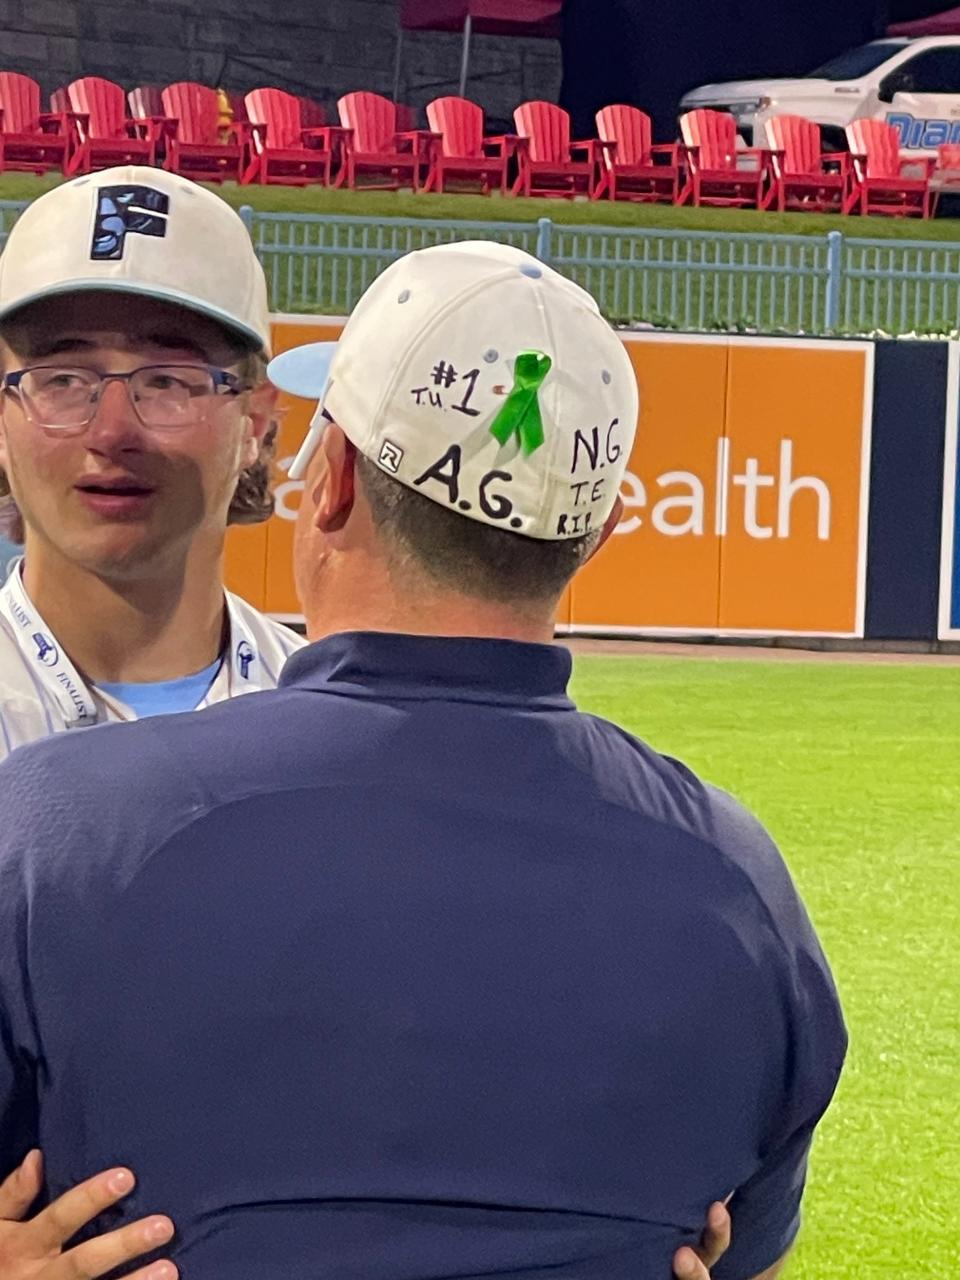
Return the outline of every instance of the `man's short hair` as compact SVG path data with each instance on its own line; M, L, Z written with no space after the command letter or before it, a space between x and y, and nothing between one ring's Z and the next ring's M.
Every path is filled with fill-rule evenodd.
M553 540L536 539L472 520L397 481L364 456L357 453L356 469L379 533L407 560L430 575L440 586L480 598L510 604L556 600L596 546L602 531L596 530L576 538Z

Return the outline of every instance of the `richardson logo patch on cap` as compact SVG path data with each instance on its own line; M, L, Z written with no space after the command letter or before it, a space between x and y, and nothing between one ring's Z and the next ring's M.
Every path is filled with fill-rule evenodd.
M166 235L169 198L167 194L147 186L137 185L103 187L99 189L97 210L94 225L90 256L93 261L114 261L123 259L126 235L133 234L162 238Z

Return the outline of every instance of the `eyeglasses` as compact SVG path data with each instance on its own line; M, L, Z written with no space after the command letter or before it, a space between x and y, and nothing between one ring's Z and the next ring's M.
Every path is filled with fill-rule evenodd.
M131 404L141 424L148 428L174 429L194 425L203 419L211 396L236 395L248 388L240 379L224 370L208 365L146 365L126 373L103 373L84 367L36 366L6 374L0 383L3 391L16 393L28 420L37 425L66 434L80 432L93 421L106 383L115 380L125 383Z

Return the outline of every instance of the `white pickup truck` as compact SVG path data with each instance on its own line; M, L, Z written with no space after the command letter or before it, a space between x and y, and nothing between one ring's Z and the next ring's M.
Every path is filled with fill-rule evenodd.
M825 150L846 150L844 127L858 117L874 117L888 121L900 131L901 150L914 155L934 155L940 143L960 143L960 36L884 39L849 50L801 78L737 81L703 86L685 94L680 105L680 113L703 107L732 112L747 145L765 145L764 123L777 114L796 114L820 123Z

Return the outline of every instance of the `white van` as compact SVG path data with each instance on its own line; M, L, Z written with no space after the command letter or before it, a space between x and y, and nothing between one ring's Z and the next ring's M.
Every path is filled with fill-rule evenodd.
M858 117L876 117L887 121L899 129L902 150L915 155L934 155L941 142L960 143L960 36L883 39L847 51L801 78L739 81L708 85L686 93L680 103L680 113L703 107L732 112L747 145L764 145L766 119L779 114L800 115L821 124L825 150L846 150L844 127Z

